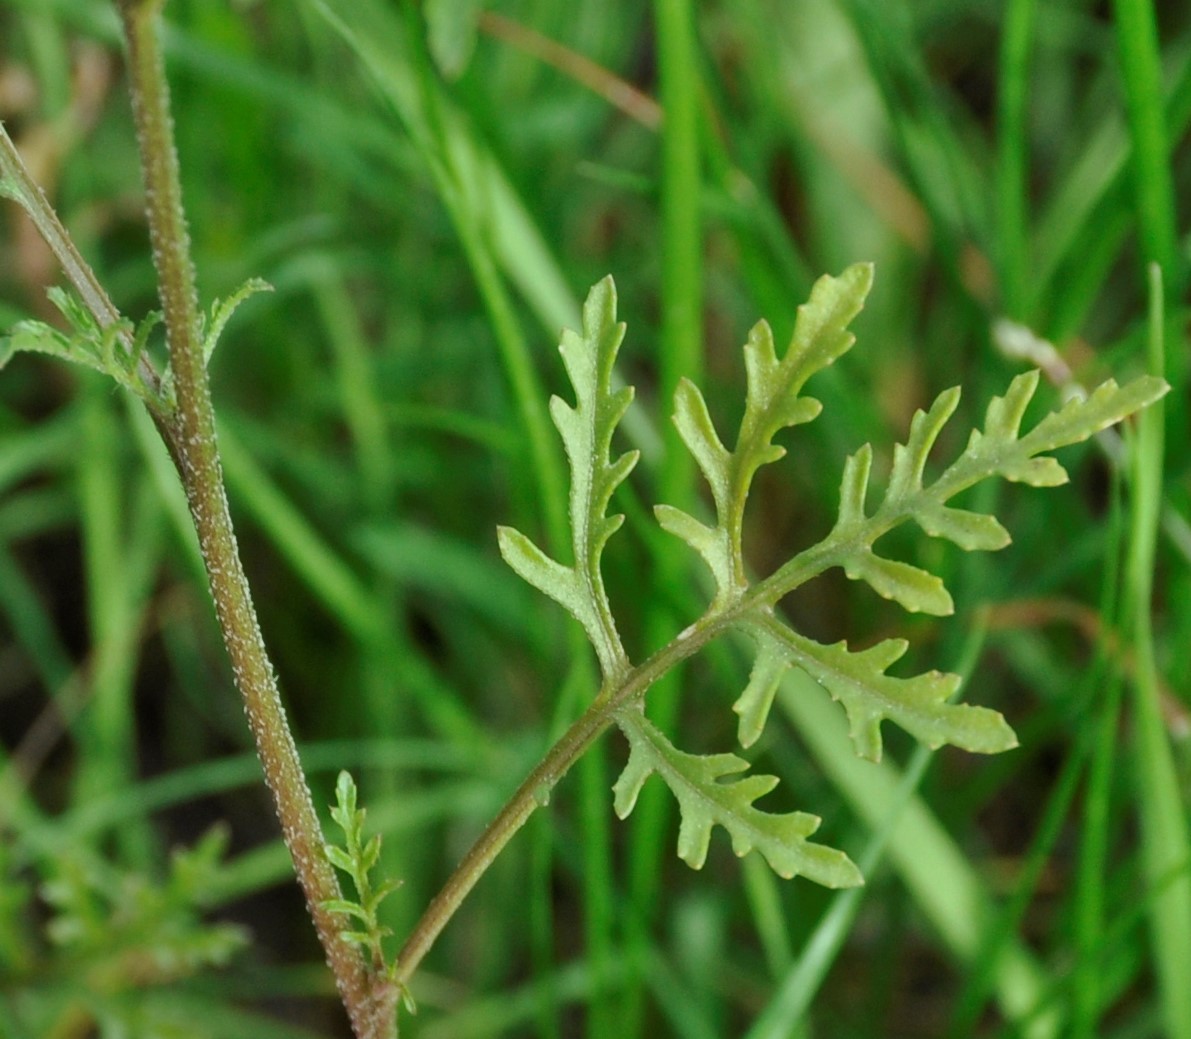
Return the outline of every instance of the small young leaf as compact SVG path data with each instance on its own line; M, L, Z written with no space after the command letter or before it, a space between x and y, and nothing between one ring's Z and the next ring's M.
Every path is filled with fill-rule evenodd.
M17 323L7 335L0 336L0 369L16 354L23 351L46 354L102 372L158 410L167 402L145 385L139 365L145 344L152 329L161 319L156 312L149 314L139 326L123 318L102 329L89 311L72 293L56 286L47 290L47 297L61 313L71 330L65 333L44 322L29 320Z
M358 904L346 899L329 899L322 902L323 908L330 911L352 916L366 921L368 916L365 910Z
M379 834L373 836L362 849L360 855L360 864L365 871L369 871L375 866L379 859L381 844L381 839Z
M356 863L353 859L347 852L340 848L332 845L325 845L325 854L329 862L350 876L354 875Z
M139 984L175 983L207 966L222 966L250 940L246 930L234 924L202 922L198 909L216 900L218 890L225 888L228 874L223 858L228 842L226 830L215 826L192 848L172 852L167 876L161 882L137 873L120 873L88 853L80 857L80 850L68 844L53 857L51 878L40 889L51 915L45 928L52 942L69 947L79 965L90 962L132 965ZM118 1029L119 1034L136 1034L136 1030Z
M151 311L145 317L135 331L130 357L132 365L136 365L146 350L149 337L155 328L165 320L162 311Z
M695 870L704 865L713 827L720 824L729 832L734 852L740 857L755 849L760 852L775 872L787 879L799 874L832 888L856 886L864 882L856 867L843 852L805 840L818 828L820 819L807 813L770 814L754 807L753 802L777 786L776 777L763 775L720 781L745 771L749 763L732 754L701 756L681 752L637 710L618 713L617 721L630 743L630 757L615 787L614 809L622 819L631 812L646 778L656 771L678 799L681 817L677 854Z
M63 360L72 360L70 339L48 324L38 321L29 320L19 322L6 334L0 338L0 368L4 368L16 353L26 352L40 353L56 357ZM97 366L84 361L91 367Z
M358 794L354 781L348 772L340 771L336 785L336 803L331 809L331 816L344 832L344 847L324 844L323 849L327 860L351 878L359 899L339 898L322 902L323 909L353 918L360 923L362 929L341 931L340 936L344 941L364 947L370 951L373 963L377 965L385 963L383 939L392 932L378 922L377 911L384 898L399 886L399 882L387 881L373 889L370 873L380 858L381 838L376 834L365 843L363 836L363 826L367 810L358 807ZM395 963L387 969L395 970Z
M229 320L239 306L248 298L254 294L273 291L273 286L262 279L253 277L249 279L228 298L215 300L212 305L210 319L200 331L203 341L203 351L204 363L208 363Z

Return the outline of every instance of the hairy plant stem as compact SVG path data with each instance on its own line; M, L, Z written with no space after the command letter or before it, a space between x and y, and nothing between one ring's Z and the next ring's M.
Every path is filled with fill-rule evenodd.
M230 519L218 455L214 416L204 360L194 272L182 198L157 21L165 0L119 0L127 42L130 86L147 198L147 211L177 402L173 424L178 466L204 559L218 619L266 779L300 885L357 1039L380 1039L394 1034L397 989L384 974L369 970L356 950L339 937L343 921L323 905L342 896L334 870L324 855L322 833L260 631Z

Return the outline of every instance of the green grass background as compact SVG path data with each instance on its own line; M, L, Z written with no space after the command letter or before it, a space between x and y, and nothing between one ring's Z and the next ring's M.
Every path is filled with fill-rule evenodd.
M1113 468L1095 444L1063 454L1073 484L1050 492L1011 487L982 492L1015 536L1011 548L988 558L906 538L896 548L945 576L959 606L955 618L913 621L833 574L786 604L816 639L911 637L913 666L962 670L965 699L1004 711L1023 746L996 759L920 751L892 730L882 766L853 759L840 712L810 683L788 685L755 760L784 781L772 801L823 815L822 835L863 864L867 887L835 895L732 856L721 833L701 874L675 858L676 812L659 787L624 824L612 817L610 787L626 750L614 735L590 755L503 855L444 934L414 986L420 1009L401 1034L422 1037L1191 1037L1191 864L1188 860L1189 587L1185 205L1191 113L1191 16L1180 5L876 0L607 3L169 0L167 42L187 205L205 302L261 275L276 287L239 311L211 365L226 475L249 577L320 806L341 767L353 769L400 890L385 906L400 938L480 829L593 691L593 665L575 625L502 566L494 527L510 523L564 553L566 466L545 409L550 392L569 392L554 344L590 284L612 271L629 328L619 371L639 392L620 439L644 459L613 505L629 518L604 557L620 628L635 659L662 644L702 611L704 578L689 552L652 525L652 502L695 503L704 491L670 429L668 397L679 375L699 378L724 429L742 409L744 334L763 315L783 343L815 276L872 258L878 277L852 352L811 386L825 413L787 438L789 458L760 475L750 508L751 563L765 572L830 528L844 453L903 436L913 411L956 382L966 391L945 447L954 451L1015 372L989 331L1005 315L1053 340L1081 382L1162 369L1175 389L1132 436L1128 465ZM0 379L0 1037L346 1035L269 810L215 627L181 495L148 420L103 381L23 356ZM114 12L98 0L0 0L0 115L119 307L138 318L156 303ZM167 853L220 819L231 829L230 855L205 888L207 918L246 924L253 940L227 970L142 969L167 927L116 929L108 900L164 876ZM694 750L730 750L747 659L716 646L650 694L650 710ZM0 325L44 312L55 269L12 206L0 210ZM87 876L100 940L54 945L46 880ZM591 82L595 67L639 95Z

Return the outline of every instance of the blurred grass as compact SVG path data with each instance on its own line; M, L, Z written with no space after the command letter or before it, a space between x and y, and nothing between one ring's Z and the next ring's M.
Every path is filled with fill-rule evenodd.
M212 364L232 503L259 608L322 805L338 767L353 767L403 889L391 899L394 929L407 928L481 826L594 688L594 669L573 626L501 568L493 531L499 521L539 534L565 557L565 475L545 400L566 387L554 344L590 283L612 271L629 328L619 370L639 391L623 437L644 456L620 502L630 519L607 553L608 581L630 651L638 657L696 616L701 578L677 543L647 530L649 504L702 494L688 460L669 453L668 386L700 371L716 419L734 419L744 394L740 342L762 315L783 341L815 275L874 258L879 278L854 351L813 385L825 413L790 439L791 457L758 480L749 521L753 566L762 571L828 529L844 452L904 433L913 409L960 381L969 424L1015 371L991 346L990 323L1005 314L1052 338L1083 382L1146 369L1146 261L1160 263L1166 288L1167 449L1140 460L1148 509L1187 510L1185 249L1177 202L1190 174L1184 139L1191 112L1191 15L1144 4L931 3L554 4L424 5L438 35L428 43L416 5L309 0L281 7L170 0L168 38L188 203L203 295L224 296L255 274L277 287L239 312ZM617 824L607 789L625 750L610 738L499 861L445 934L416 989L424 1008L402 1035L742 1035L965 1035L1188 1036L1187 949L1188 666L1179 649L1191 627L1186 561L1142 526L1120 523L1108 466L1091 446L1068 454L1072 488L998 491L996 506L1016 539L1002 555L975 561L933 544L904 547L949 576L961 612L944 623L907 620L841 580L824 579L786 607L815 638L914 637L919 667L952 664L988 624L964 696L1007 712L1024 746L993 761L947 751L927 762L894 734L881 767L851 759L837 709L794 681L757 759L783 779L785 803L823 815L823 837L872 862L867 889L842 896L756 874L717 839L702 875L677 862L667 805ZM258 1034L268 1002L278 1035L344 1034L332 999L318 962L268 814L165 457L105 386L24 357L0 378L0 828L0 1034L39 1035L68 1019L43 973L55 968L30 883L70 856L109 876L160 874L165 849L226 818L234 838L213 912L250 923L255 988L218 972L166 986L198 1035ZM0 0L0 113L120 306L135 317L155 305L113 16L104 0ZM671 704L685 746L727 750L744 663L726 646L686 667ZM0 317L41 314L52 269L13 209L0 210ZM663 103L664 121L637 96L593 93L577 54ZM142 1009L176 1028L157 991ZM564 49L522 50L529 31Z

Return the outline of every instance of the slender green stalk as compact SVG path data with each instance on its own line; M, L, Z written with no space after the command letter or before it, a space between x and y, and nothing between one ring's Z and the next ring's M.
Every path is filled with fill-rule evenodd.
M453 127L447 103L424 48L424 28L413 4L406 4L407 34L419 91L419 103L411 106L409 121L436 180L442 200L448 208L488 314L529 445L542 521L552 548L564 553L569 540L565 510L565 477L532 356L507 291L489 226L492 218L485 208L495 185L483 182L480 195L471 185L474 146ZM611 845L606 810L607 770L600 748L594 748L582 758L582 799L585 937L592 969L598 974L608 969L612 956L611 919ZM590 997L589 1034L610 1036L604 991L596 986ZM588 655L581 632L568 629L568 655L575 661ZM537 876L548 879L550 865L549 846L538 845L535 856ZM583 674L574 688L589 692L595 689L595 679ZM543 984L544 999L549 987Z
M1134 202L1143 261L1158 265L1165 288L1175 299L1182 295L1187 269L1178 237L1179 222L1164 97L1161 54L1159 48L1154 5L1150 0L1114 0L1116 32L1132 148L1131 165ZM1182 393L1175 393L1167 406L1166 417L1169 434L1181 442L1191 435L1188 412ZM1167 351L1161 372L1175 388L1183 386L1188 370L1184 349Z
M1074 902L1077 914L1074 927L1078 956L1072 982L1070 1036L1074 1039L1090 1039L1097 1035L1103 999L1099 973L1096 968L1096 953L1103 941L1105 929L1106 880L1109 870L1109 816L1114 765L1119 751L1119 729L1123 683L1119 675L1108 678L1099 709L1084 802L1083 823L1080 834L1080 854Z
M660 95L664 116L661 131L661 318L658 396L668 406L683 375L698 383L703 370L702 301L702 235L700 213L701 161L698 130L699 79L694 6L687 0L654 0ZM673 811L668 792L657 786L643 790L631 826L630 895L633 911L626 920L631 957L643 957L651 921L656 918L667 820ZM696 469L673 424L667 422L663 435L666 449L658 475L657 500L685 509L690 505ZM655 556L652 599L659 604L666 603L676 588L689 588L687 558L670 549ZM652 720L663 733L672 734L677 721L680 675L676 672L665 677L652 697ZM643 1003L643 981L632 980L624 999L619 1034L638 1034ZM655 606L650 612L646 634L654 645L681 625L671 610Z
M122 524L124 487L116 460L118 438L113 435L112 399L109 385L90 385L83 403L83 433L77 474L92 661L86 681L88 689L87 724L76 730L80 760L76 775L76 800L89 801L126 786L136 772L133 689L141 639L142 618L157 562L156 511L150 506L127 510L142 536L129 538ZM146 826L123 827L116 835L117 844L132 862L148 864L151 844Z
M1145 260L1159 264L1165 278L1174 285L1180 280L1180 267L1175 198L1164 113L1161 58L1158 45L1154 6L1150 0L1115 0L1116 31L1133 148L1132 161L1138 216Z
M1191 1039L1191 870L1191 842L1175 764L1161 713L1159 682L1151 617L1154 567L1161 506L1164 441L1163 409L1159 403L1140 415L1133 449L1131 491L1131 532L1126 573L1134 655L1134 751L1142 835L1142 860L1150 886L1169 881L1153 900L1150 911L1150 925L1161 998L1164 1033L1170 1039ZM1161 273L1156 265L1150 265L1150 309L1149 370L1163 371L1163 327L1165 319Z
M1110 818L1114 775L1119 755L1121 707L1125 680L1119 668L1112 666L1109 639L1103 635L1097 642L1095 659L1086 673L1089 689L1100 690L1092 699L1095 721L1088 734L1089 762L1082 807L1078 859L1072 902L1075 908L1073 927L1076 955L1071 985L1069 1039L1091 1039L1099 1033L1099 1020L1104 1002L1103 987L1095 962L1105 931L1105 911L1111 847ZM1120 617L1121 568L1123 540L1123 484L1120 465L1114 468L1106 534L1105 570L1102 579L1099 613L1105 618Z
M87 263L78 251L41 189L29 174L14 144L0 122L0 185L3 193L14 199L25 210L61 265L65 274L101 327L105 329L119 320L119 313Z
M1068 757L1047 801L1034 838L1016 879L1013 893L1007 903L990 916L963 990L956 1002L949 1034L955 1039L976 1034L981 1014L997 981L997 968L1012 936L1017 933L1025 913L1036 893L1041 876L1068 817L1080 781L1085 771L1086 746L1082 746Z
M377 1039L394 1033L397 990L380 974L370 975L356 950L340 938L341 922L324 904L342 897L334 872L324 854L321 830L262 638L233 533L218 457L214 417L201 342L194 272L182 203L177 156L174 147L167 85L157 23L164 0L121 0L120 7L128 48L129 77L147 197L147 210L176 395L175 442L180 472L205 563L220 625L285 840L311 915L358 1039Z
M681 377L701 383L703 367L702 302L702 239L700 213L701 166L698 134L699 56L695 38L694 9L689 0L656 0L655 9L661 101L665 113L661 137L662 303L660 398L668 403ZM673 430L666 430L674 450L667 453L660 482L663 495L689 495L694 463Z
M1010 317L1025 318L1028 259L1027 168L1028 148L1027 120L1028 82L1028 60L1032 37L1032 27L1035 5L1033 0L1014 0L1009 4L1004 20L1000 59L997 122L997 232L1002 308Z

